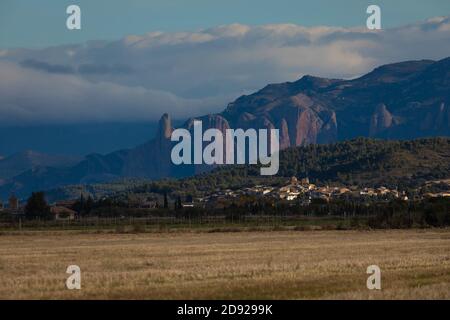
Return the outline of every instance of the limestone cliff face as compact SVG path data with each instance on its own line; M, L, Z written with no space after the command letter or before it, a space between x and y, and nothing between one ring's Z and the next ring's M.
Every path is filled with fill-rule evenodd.
M158 143L157 164L157 169L161 172L165 172L170 173L170 169L172 165L171 159L170 157L172 145L171 138L172 133L173 129L170 116L168 114L164 114L159 122L159 126L157 136L156 138Z
M204 116L197 118L191 118L182 126L190 131L193 137L193 133L194 127L193 128L194 121L202 121L202 129L203 133L209 129L217 129L222 132L223 140L223 159L225 159L227 152L225 135L227 129L230 129L230 126L227 120L222 116L218 114L212 114ZM216 166L212 165L201 164L203 165L195 165L192 169L194 174L202 173L210 170ZM210 143L208 142L203 142L203 148Z
M434 127L435 130L440 130L447 127L448 129L449 125L450 113L450 109L443 103L442 102L439 106L438 111L435 122Z
M337 141L337 128L336 117L333 112L322 112L322 114L318 113L317 110L311 109L307 109L301 112L300 111L297 121L295 138L295 142L294 146L305 145L313 143L327 143Z
M159 125L157 135L160 141L164 143L165 140L170 139L173 130L170 117L166 112L161 118L159 122Z
M204 117L199 118L200 122L201 120L203 125L204 130L206 130L212 128L219 129L224 135L226 131L226 130L230 128L230 126L227 120L222 116L218 114L214 114L212 115L208 115Z
M435 132L439 134L448 134L450 131L450 106L443 103L442 103L430 108L426 114L423 121L420 126L420 130L427 132Z
M282 118L280 122L279 128L280 130L280 149L285 149L291 146L291 144L289 136L289 130L287 122L285 118Z
M275 129L280 129L280 148L283 149L293 146L303 145L313 143L323 143L332 142L337 140L337 122L335 112L327 108L317 101L305 94L301 93L292 96L277 98L267 96L263 99L251 98L249 107L246 99L239 100L229 107L225 113L234 125L234 128ZM272 92L273 88L270 86L266 89Z
M152 178L162 176L171 175L172 167L172 163L170 157L172 145L171 136L173 129L170 117L168 114L164 114L160 119L157 133L155 139L147 143L130 150L125 160L122 175L130 177L140 177L144 176Z
M248 112L243 112L238 118L236 124L236 128L248 129L249 127L257 118L256 116Z
M318 143L327 143L335 141L339 140L338 139L338 125L336 113L333 111L327 111L323 113L321 119L325 122L321 125L321 129L318 135L317 140Z
M375 136L380 133L381 133L392 126L393 124L393 118L392 114L388 111L387 107L383 104L379 104L375 109L374 113L372 115L370 124L369 135L371 136Z
M203 134L206 130L211 129L217 129L221 131L224 136L225 134L227 129L230 129L230 126L227 120L222 116L218 114L212 114L204 116L197 118L192 118L187 121L183 126L183 128L185 128L190 131L191 131L191 135L192 134L194 127L193 128L194 122L195 121L200 121L202 122L202 126Z

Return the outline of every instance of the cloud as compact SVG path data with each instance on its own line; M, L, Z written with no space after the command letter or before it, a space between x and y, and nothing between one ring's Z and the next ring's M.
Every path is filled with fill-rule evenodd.
M28 59L21 62L20 65L24 67L38 70L43 71L50 73L61 74L70 74L74 73L74 72L73 68L69 66L59 65L55 65L48 63L32 59Z
M1 75L0 80L0 124L7 125L18 123L25 124L48 123L80 123L100 121L123 121L150 120L159 118L164 111L183 117L190 117L192 113L201 114L209 112L214 105L219 105L223 97L216 98L190 99L178 97L170 92L148 89L141 87L130 87L108 82L92 82L76 76L51 73L50 74L28 69L9 62L0 62Z
M241 95L259 89L268 83L292 81L306 74L337 78L353 78L363 74L382 64L415 59L440 59L448 56L450 49L450 17L437 17L423 22L376 32L364 28L316 27L305 27L293 24L281 24L258 26L249 26L238 24L220 26L194 32L179 32L175 33L153 32L143 35L131 35L117 41L92 41L84 44L54 47L38 50L16 49L0 50L0 114L2 121L27 122L42 122L129 121L158 118L163 112L170 112L175 119L222 110L226 104Z
M108 74L129 74L133 72L133 70L130 66L123 64L108 65L102 64L84 64L79 66L78 71L79 73L88 75L97 74L103 75Z

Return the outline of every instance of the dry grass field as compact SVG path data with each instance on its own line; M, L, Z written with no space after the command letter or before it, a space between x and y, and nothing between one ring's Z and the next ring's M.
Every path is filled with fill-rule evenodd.
M205 233L86 234L70 232L7 234L0 235L0 299L212 299L399 299L450 299L450 229L435 230L345 231ZM374 292L366 289L366 267L373 264L380 266L382 273L382 290ZM82 290L67 290L65 285L67 265L78 264L82 272Z

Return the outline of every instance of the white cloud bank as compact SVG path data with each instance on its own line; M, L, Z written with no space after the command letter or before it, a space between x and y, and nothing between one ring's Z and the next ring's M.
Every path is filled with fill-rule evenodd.
M78 45L53 47L40 50L0 50L0 123L29 123L155 120L165 111L178 118L219 111L241 94L250 92L273 82L293 81L306 74L337 78L351 78L361 75L382 64L415 59L440 59L450 55L450 17L440 17L402 27L376 32L354 28L350 29L326 27L308 28L292 24L272 25L251 27L237 24L217 27L196 32L170 33L155 32L140 36L129 36L119 41L99 41Z

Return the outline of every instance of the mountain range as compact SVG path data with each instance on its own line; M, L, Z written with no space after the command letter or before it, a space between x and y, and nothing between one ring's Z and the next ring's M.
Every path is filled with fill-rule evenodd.
M242 96L227 106L223 112L195 118L203 122L203 129L216 128L223 131L229 128L280 129L280 148L316 144L323 144L352 139L356 137L369 137L389 139L411 139L422 137L450 135L450 57L439 61L426 60L401 62L382 66L359 78L350 80L320 78L307 75L296 81L269 85L253 94ZM34 167L4 181L0 187L0 197L6 198L12 191L22 197L34 190L44 190L70 184L85 184L109 181L122 177L136 177L152 179L187 176L204 171L205 167L183 166L173 166L170 160L170 151L173 144L170 140L171 134L174 129L169 115L165 114L161 118L155 138L134 148L113 152L105 155L91 154L75 165L67 167L41 166ZM188 119L181 127L192 129L193 119Z
M80 161L80 157L60 155L53 155L37 152L31 150L27 150L22 152L19 152L7 157L0 157L0 181L9 179L25 171L40 167L68 167L74 165Z

